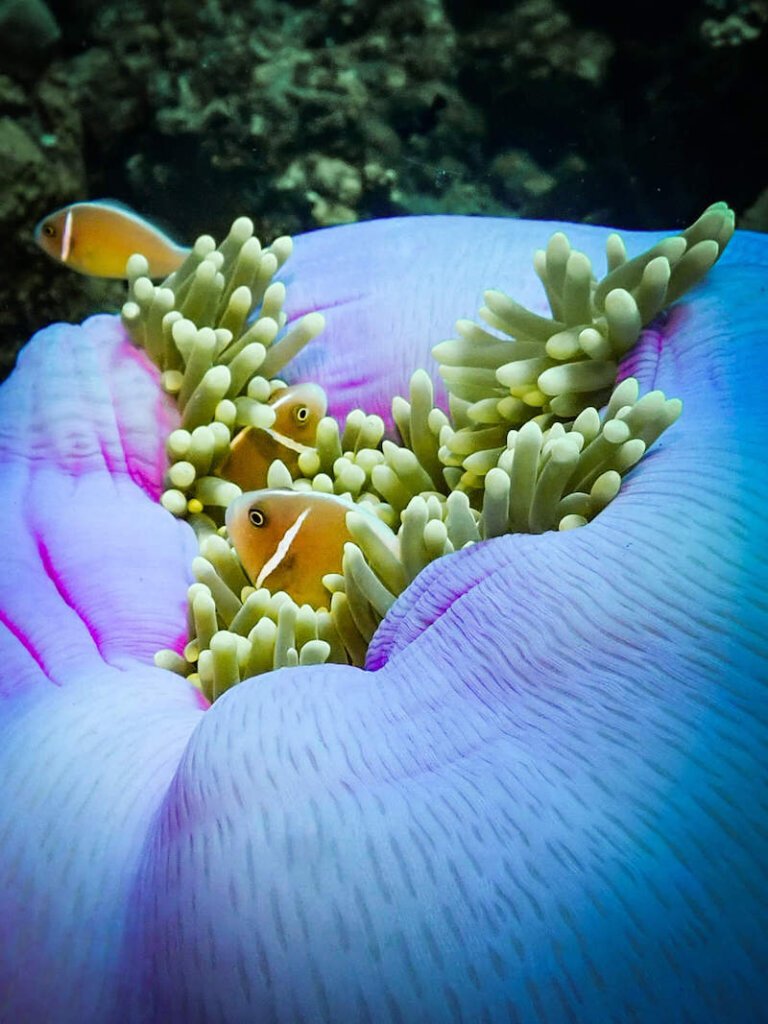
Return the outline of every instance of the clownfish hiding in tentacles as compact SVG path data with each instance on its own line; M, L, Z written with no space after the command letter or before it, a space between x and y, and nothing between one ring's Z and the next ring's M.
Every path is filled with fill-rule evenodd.
M127 259L135 253L142 253L149 262L149 277L162 279L177 269L189 253L189 249L179 245L163 232L130 208L112 200L96 200L71 204L45 217L35 228L35 241L46 254L79 273L99 277L125 279Z
M275 420L271 428L248 427L234 437L231 444L231 452L224 464L217 470L218 474L236 484L245 491L266 487L268 469L274 460L280 459L292 474L296 474L300 454L314 444L318 423L327 411L327 399L322 387L312 383L304 383L283 388L274 394L269 403L275 412Z
M322 583L323 575L341 572L345 543L352 539L346 525L346 513L359 507L342 498L324 493L273 489L264 489L243 494L232 502L226 512L227 531L246 572L256 587L265 587L272 592L286 591L298 605L307 603L316 608L330 605L330 595Z

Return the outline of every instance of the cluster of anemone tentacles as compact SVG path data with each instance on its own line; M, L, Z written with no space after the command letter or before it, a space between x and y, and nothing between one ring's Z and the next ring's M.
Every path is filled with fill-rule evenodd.
M189 518L201 550L192 567L196 582L189 588L189 640L183 652L160 651L156 663L186 676L211 700L242 679L279 667L333 661L362 666L373 632L398 595L428 562L473 543L507 533L564 530L585 525L618 494L622 477L681 412L681 403L656 391L640 397L634 378L615 385L618 364L657 313L703 277L718 258L734 231L733 214L724 203L711 205L689 229L628 260L619 234L607 237L607 275L597 282L589 260L557 232L533 260L551 309L551 317L538 316L498 291L488 291L480 315L488 327L460 319L455 337L432 350L449 394L450 415L435 407L431 379L423 369L413 373L409 398L394 397L392 408L400 443L386 438L383 420L356 409L341 426L329 415L320 419L311 439L284 449L287 455L264 466L263 488L331 495L348 506L342 564L322 579L327 597L323 607L297 603L289 592L269 590L269 576L255 587L224 527L225 510L242 491L225 473L237 438L246 430L269 435L275 419L275 399L287 386L277 377L292 358L324 328L321 314L310 313L285 332L284 286L273 277L291 253L291 240L282 237L263 249L248 218L238 218L220 247L208 235L198 239L184 264L158 287L147 278L147 262L137 254L128 263L130 295L122 310L125 326L160 369L162 386L178 403L182 424L166 441L169 463L162 503L173 515Z

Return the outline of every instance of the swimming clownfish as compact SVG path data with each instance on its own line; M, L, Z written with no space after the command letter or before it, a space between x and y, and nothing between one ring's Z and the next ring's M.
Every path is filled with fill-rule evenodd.
M321 580L325 574L341 572L344 544L352 539L346 525L346 516L349 511L364 508L337 496L324 493L274 489L265 489L243 494L232 502L226 512L227 531L246 572L256 587L265 587L272 592L286 591L298 605L307 603L316 608L330 606L330 595Z
M134 253L142 253L149 262L149 277L162 279L177 269L189 253L189 249L180 246L159 229L126 206L110 200L97 200L71 204L47 216L36 226L34 235L36 243L51 257L79 273L99 277L125 279L127 259Z
M297 471L299 455L314 443L318 424L327 411L327 399L322 387L312 383L305 383L284 388L274 394L269 403L275 412L275 420L271 428L248 427L234 437L230 454L217 473L238 485L244 491L266 487L268 469L274 460L281 459L294 476Z

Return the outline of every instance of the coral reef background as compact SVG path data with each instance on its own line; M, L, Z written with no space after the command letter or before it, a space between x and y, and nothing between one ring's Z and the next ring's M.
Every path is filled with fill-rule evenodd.
M8 373L22 340L44 323L117 308L125 291L119 283L87 280L49 262L32 243L32 227L41 216L72 200L113 195L157 220L185 242L204 230L222 235L234 215L247 212L263 238L343 222L410 213L453 213L566 219L634 228L673 228L691 220L711 199L724 198L736 209L741 227L768 230L768 139L754 116L768 106L768 1L647 0L641 17L631 18L622 5L596 5L583 0L401 0L383 5L376 0L261 0L248 4L232 0L140 0L127 6L114 0L0 0L0 374Z

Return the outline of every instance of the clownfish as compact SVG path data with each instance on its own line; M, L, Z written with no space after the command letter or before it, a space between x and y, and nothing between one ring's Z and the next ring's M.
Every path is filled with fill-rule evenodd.
M265 587L272 592L286 591L298 605L307 603L316 608L330 606L330 595L321 580L327 573L341 573L345 543L352 539L346 525L346 516L349 511L361 508L344 499L324 493L274 489L265 489L246 493L235 499L228 507L225 520L229 537L246 572L256 587Z
M271 428L248 427L235 436L231 444L231 452L217 474L236 484L244 491L266 487L268 470L273 460L280 459L294 476L297 472L299 455L314 443L318 424L327 411L327 398L322 388L316 384L306 383L283 388L272 396L269 403L275 412L275 420Z
M98 200L71 204L43 218L35 228L34 237L37 244L49 256L77 272L91 276L126 279L126 264L130 256L137 252L143 254L149 262L149 276L153 278L166 277L180 266L190 250L179 245L163 232L130 208L111 200Z

